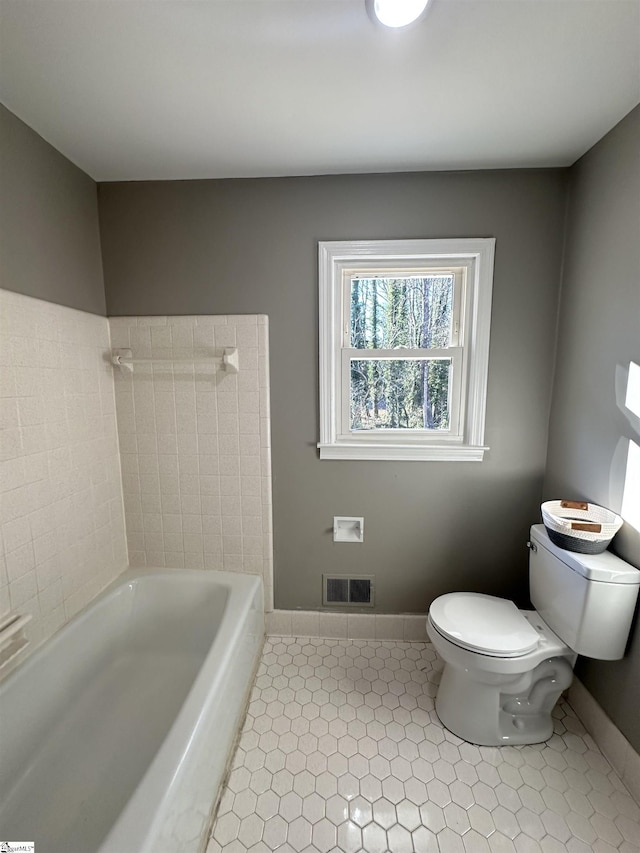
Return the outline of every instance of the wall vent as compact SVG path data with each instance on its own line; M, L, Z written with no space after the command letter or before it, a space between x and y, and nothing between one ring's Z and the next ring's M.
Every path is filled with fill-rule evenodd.
M338 574L323 574L323 606L363 606L372 607L374 603L374 576L365 576L361 575L353 576Z

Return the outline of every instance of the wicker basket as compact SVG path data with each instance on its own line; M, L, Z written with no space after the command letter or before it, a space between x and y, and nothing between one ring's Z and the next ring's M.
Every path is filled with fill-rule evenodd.
M610 510L591 503L576 501L557 500L544 502L541 506L544 525L552 542L565 550L588 554L598 554L605 550L623 523L622 518Z

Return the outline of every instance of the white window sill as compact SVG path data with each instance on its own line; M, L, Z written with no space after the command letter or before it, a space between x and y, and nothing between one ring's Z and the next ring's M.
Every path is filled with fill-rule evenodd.
M420 446L402 445L382 445L346 443L334 443L330 444L317 444L320 451L320 459L347 460L424 461L455 461L482 462L485 453L489 448L484 446L456 445L424 445Z

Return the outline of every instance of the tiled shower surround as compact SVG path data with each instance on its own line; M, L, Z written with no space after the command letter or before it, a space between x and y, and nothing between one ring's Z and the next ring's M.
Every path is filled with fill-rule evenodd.
M116 402L129 556L132 565L216 569L261 574L264 580L266 609L272 609L272 545L267 316L258 315L211 316L201 315L110 318L112 347L131 349L134 358L168 359L151 364L135 365L133 374L115 369ZM172 364L170 359L220 355L227 346L239 348L239 373L232 374L215 365Z
M261 316L105 318L0 289L0 616L8 611L32 615L26 630L31 649L56 631L130 564L137 565L210 568L263 574L267 608L272 605L271 487L268 408L267 319ZM137 366L134 375L122 374L110 364L111 347L131 347L136 357L182 357L217 354L227 345L239 347L240 374L229 376L214 366ZM123 484L129 549L127 557Z
M446 853L637 853L640 849L640 809L564 699L554 709L554 734L546 744L512 747L476 747L443 729L433 706L442 667L430 643L273 637L267 639L245 722L206 853Z
M0 615L8 610L33 616L26 632L32 646L50 636L127 566L120 471L108 324L107 319L0 289Z

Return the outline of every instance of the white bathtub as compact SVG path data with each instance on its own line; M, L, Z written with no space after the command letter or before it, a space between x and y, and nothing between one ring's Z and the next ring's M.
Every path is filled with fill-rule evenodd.
M217 798L264 635L262 584L258 577L218 572L160 569L127 572L0 685L0 838L34 841L39 853L192 853L204 849L212 808Z

